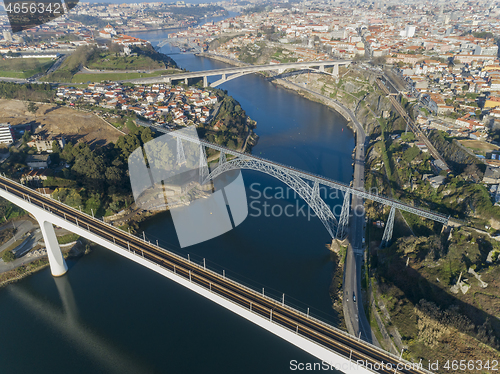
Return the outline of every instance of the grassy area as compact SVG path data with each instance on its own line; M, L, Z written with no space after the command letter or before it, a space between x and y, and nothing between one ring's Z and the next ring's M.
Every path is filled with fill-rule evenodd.
M151 73L105 73L85 74L81 73L75 74L71 80L72 83L84 83L88 82L115 81L133 79L152 77L155 77L167 74L173 74L179 71L171 69L169 70L164 70Z
M44 72L50 68L54 64L55 60L48 58L17 58L11 59L0 60L0 76L4 77L19 78L28 78L34 75L39 73Z
M87 64L87 67L91 69L116 70L143 69L160 69L166 66L162 63L147 56L117 56L103 51L99 56L95 56L93 60Z
M121 118L119 118L114 121L111 121L110 123L117 128L121 130L122 129L125 127L126 127L130 130L134 129L136 126L134 122L133 123L133 118L129 116L124 116Z
M7 248L3 251L1 252L6 252L11 251L21 244L23 243L24 239L21 239L17 240Z
M76 234L72 233L70 234L69 234L58 237L57 238L59 244L67 244L75 241L79 239L80 236Z

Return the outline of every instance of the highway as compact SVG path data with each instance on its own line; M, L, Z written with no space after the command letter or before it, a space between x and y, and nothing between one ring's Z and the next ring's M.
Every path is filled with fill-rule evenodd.
M349 332L374 345L378 345L376 338L372 331L364 310L361 295L361 280L362 262L364 251L364 246L363 242L365 217L364 212L364 204L363 197L358 195L352 194L351 215L349 225L349 242L344 271L343 293L344 291L343 302L344 317ZM321 96L325 100L333 101L342 108L345 113L353 123L355 127L356 137L356 145L354 159L353 189L364 190L364 177L365 149L367 140L365 131L362 125L351 110L337 101L322 95L314 91L291 82L288 82L312 94ZM363 214L355 214L355 212L363 212ZM357 295L355 302L353 295Z
M0 177L0 188L51 213L104 239L152 262L248 310L304 337L326 348L352 360L365 362L378 365L379 370L374 371L380 373L389 373L422 374L428 372L412 365L387 352L368 344L333 327L315 319L304 313L291 308L256 291L239 284L223 276L159 247L155 246L123 231L89 216L59 202L43 196L37 192L4 177ZM385 362L381 367L380 362Z
M364 340L378 346L379 345L364 311L361 290L362 264L365 247L363 242L365 221L364 208L364 198L353 194L352 198L350 222L349 223L349 242L345 265L345 272L343 288L344 295L343 296L344 318L346 319L346 324L351 326L353 335L361 337ZM364 189L364 185L366 134L364 129L350 109L345 108L351 117L356 128L356 145L354 159L354 164L353 187Z

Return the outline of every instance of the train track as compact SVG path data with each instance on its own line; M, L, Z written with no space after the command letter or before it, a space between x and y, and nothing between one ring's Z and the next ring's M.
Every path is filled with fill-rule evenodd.
M383 90L386 95L389 95L389 99L396 110L405 121L408 125L411 131L416 135L417 139L425 144L434 158L441 161L449 170L449 167L446 162L429 140L427 137L415 123L407 113L395 97L391 95L388 89L379 77L376 81L379 87Z
M224 276L214 272L155 245L144 241L132 235L52 199L45 197L37 192L4 177L0 177L0 187L11 193L60 217L126 250L134 253L226 299L252 312L304 337L322 346L347 358L367 364L383 366L375 372L381 373L424 374L429 372L422 369L413 367L407 368L410 363L401 360L389 353L363 342L303 313L289 307L277 301L228 279Z

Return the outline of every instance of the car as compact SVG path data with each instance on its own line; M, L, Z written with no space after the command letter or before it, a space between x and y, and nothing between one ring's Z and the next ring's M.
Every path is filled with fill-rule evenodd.
M354 291L353 294L353 302L356 302L356 297Z

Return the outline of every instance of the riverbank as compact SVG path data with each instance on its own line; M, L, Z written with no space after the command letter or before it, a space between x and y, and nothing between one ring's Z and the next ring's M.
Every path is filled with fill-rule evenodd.
M34 258L24 262L20 265L12 269L0 273L0 288L12 283L14 283L35 273L49 266L48 255L44 255L37 258ZM75 242L71 247L60 245L63 256L66 259L79 257L86 253L85 248L80 242Z

